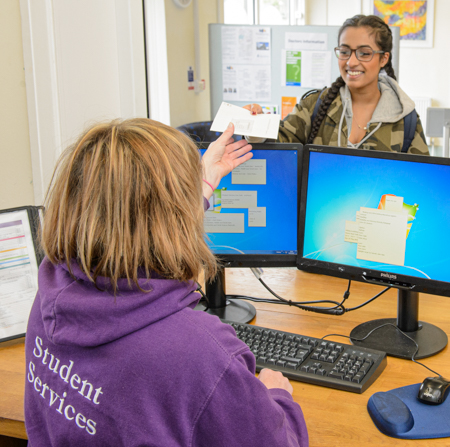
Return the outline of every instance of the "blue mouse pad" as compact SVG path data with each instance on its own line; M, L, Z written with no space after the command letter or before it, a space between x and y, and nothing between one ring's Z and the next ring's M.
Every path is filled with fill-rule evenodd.
M417 395L419 390L420 384L415 384L408 386L399 388L385 392L379 392L372 395L367 403L368 411L377 428L384 434L392 437L406 439L420 439L450 437L450 395L441 405L427 405L417 400Z

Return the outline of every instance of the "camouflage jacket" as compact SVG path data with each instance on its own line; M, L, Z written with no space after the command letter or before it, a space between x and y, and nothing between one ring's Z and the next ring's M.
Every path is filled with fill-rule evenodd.
M319 92L315 92L305 97L295 107L292 113L281 122L277 141L282 142L301 142L305 145L311 130L311 119ZM379 128L362 143L359 148L386 151L392 151L401 152L404 136L404 119L402 118L396 122L378 122L370 122L365 135L372 133L379 125ZM341 96L339 93L330 106L313 143L321 145L338 146L339 132L339 126L344 109ZM415 135L407 153L429 155L429 151L426 142L420 118L418 117ZM343 119L339 145L346 148L348 144L348 129L346 119ZM327 89L322 93L322 97L327 94Z

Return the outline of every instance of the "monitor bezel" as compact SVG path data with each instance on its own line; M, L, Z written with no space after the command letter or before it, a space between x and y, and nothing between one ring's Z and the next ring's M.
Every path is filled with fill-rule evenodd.
M442 281L392 273L388 271L375 270L307 258L303 258L303 251L305 231L305 219L307 204L307 194L310 152L323 152L361 157L394 160L400 160L415 163L435 164L450 166L450 159L447 158L403 153L355 149L311 144L304 147L302 152L303 156L301 164L302 168L300 192L300 205L298 215L299 228L298 233L298 245L297 268L303 271L351 280L384 286L388 286L399 289L445 296L450 296L450 284ZM381 276L382 272L396 277L391 279Z
M297 263L298 249L298 232L297 234L297 254L227 254L220 253L215 254L221 265L226 268L257 267L296 267ZM297 159L297 198L296 209L299 210L299 195L301 180L300 176L301 172L301 165L303 146L301 143L289 143L270 142L266 143L251 143L253 150L270 150L275 151L280 150L295 150L298 152ZM212 143L207 142L197 143L198 149L206 149ZM297 217L297 230L298 228L298 215Z

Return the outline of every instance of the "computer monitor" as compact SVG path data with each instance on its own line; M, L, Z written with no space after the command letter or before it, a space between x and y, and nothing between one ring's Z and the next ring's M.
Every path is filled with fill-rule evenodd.
M447 345L447 335L434 325L418 320L418 292L450 296L450 239L448 235L448 223L450 219L450 159L408 154L308 145L303 150L301 194L299 216L299 249L297 267L301 270L391 287L398 289L398 318L369 321L353 329L350 335L353 343L384 351L393 356L410 359L416 347L394 327L384 323L392 323L405 332L419 344L419 350L415 358L427 357L441 351ZM365 340L360 342L372 329L377 329Z
M240 322L249 322L255 315L255 308L249 303L241 300L229 299L225 292L225 268L240 267L260 268L269 267L295 267L297 259L297 221L299 178L299 152L302 148L302 144L280 143L267 143L263 144L252 144L253 157L224 177L210 201L210 208L205 214L204 224L209 246L219 259L221 267L215 280L205 285L208 299L208 311L223 319ZM205 150L204 145L200 148L202 155Z

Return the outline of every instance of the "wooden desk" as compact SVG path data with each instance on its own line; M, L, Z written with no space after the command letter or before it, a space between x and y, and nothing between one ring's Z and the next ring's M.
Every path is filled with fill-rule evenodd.
M24 337L6 342L0 343L0 435L22 439L27 439L24 423L23 399L24 393L25 371ZM0 445L6 445L6 440L0 438Z
M410 361L388 357L387 367L373 385L363 394L350 393L293 381L294 398L302 407L310 434L310 446L357 447L372 445L432 446L450 446L450 438L431 440L399 440L381 434L373 423L366 409L367 401L373 393L421 382L429 375L426 369ZM348 335L352 328L362 322L378 318L395 318L397 310L397 298L395 290L391 290L364 308L339 316L331 316L307 312L281 305L256 304L257 314L254 323L261 326L318 337L333 333ZM24 344L22 339L0 344L0 434L26 440L23 409L23 389L25 378ZM309 274L292 269L266 269L263 278L274 291L283 297L293 300L328 299L340 301L347 286L346 280ZM435 324L450 335L450 298L427 295L421 295L419 319ZM272 297L256 279L249 269L233 269L226 272L227 293L266 298ZM382 288L353 282L347 307L354 307L375 295ZM432 357L422 360L426 365L444 375L450 375L450 364L449 349L447 346L442 352ZM335 338L340 342L346 341L341 338Z
M362 394L351 393L303 383L291 381L294 388L294 398L301 406L304 413L309 433L311 447L322 446L344 447L381 446L450 446L450 438L423 440L400 440L383 435L374 425L367 411L367 401L373 393L421 382L432 373L421 366L410 361L388 357L387 366L381 375L370 388ZM341 316L332 316L308 312L282 305L262 304L254 304L257 309L257 315L253 323L260 326L318 337L333 333L348 335L353 327L365 321L381 318L395 318L397 314L397 291L390 290L367 306ZM329 299L340 302L349 282L341 279L309 274L292 269L264 269L263 281L283 298L299 301L319 299ZM419 319L437 325L450 336L450 298L420 294ZM272 298L263 286L258 282L249 269L228 269L226 273L227 293L266 298ZM381 287L353 282L347 307L353 307L364 302L383 289ZM432 369L445 375L450 376L450 365L449 346L440 353L420 361ZM350 342L340 337L333 340L340 342Z

